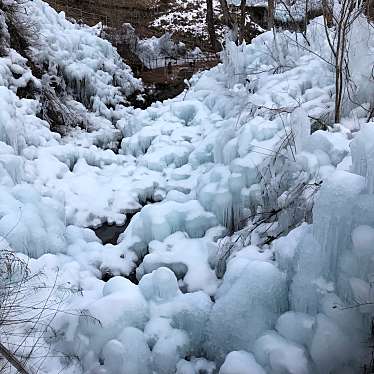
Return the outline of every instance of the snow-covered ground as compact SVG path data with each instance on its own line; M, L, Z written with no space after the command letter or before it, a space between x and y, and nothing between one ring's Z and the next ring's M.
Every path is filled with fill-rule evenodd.
M371 286L374 255L374 134L364 109L374 92L369 68L374 60L373 30L357 21L351 55L360 106L345 102L343 123L309 134L319 118L329 124L333 108L334 74L325 60L330 58L321 19L314 22L308 32L310 46L297 46L294 33L279 33L275 44L272 32L261 35L250 45L227 45L220 66L191 78L189 90L174 99L152 105L146 110L127 108L122 105L134 87L141 88L110 44L99 39L92 29L71 24L39 0L27 3L28 16L40 33L31 51L36 63L46 66L50 75L61 70L71 90L81 95L69 97L71 105L90 119L90 132L77 128L64 137L51 131L47 122L39 118L40 102L17 96L18 90L32 80L36 86L42 84L16 50L9 49L0 60L0 249L11 249L27 262L31 274L38 274L30 286L33 291L23 301L27 318L32 313L27 306L47 302L41 321L49 323L41 338L31 334L34 318L14 326L0 325L0 331L10 349L28 335L22 354L32 356L28 364L43 373L142 374L152 373L289 374L357 373L366 358L373 299ZM90 228L106 223L124 224L130 214L136 213L116 245L103 245ZM109 148L122 137L122 143L117 154ZM110 274L111 279L105 283L102 276ZM60 312L50 315L58 304Z
M175 0L175 1L167 12L154 20L151 25L158 28L162 28L164 31L173 32L189 33L197 38L207 38L206 13L206 2L198 0ZM219 15L219 0L213 0L213 6L215 14Z

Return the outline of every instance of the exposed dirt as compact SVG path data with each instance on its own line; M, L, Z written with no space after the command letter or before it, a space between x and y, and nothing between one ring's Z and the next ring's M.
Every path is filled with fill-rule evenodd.
M187 87L185 80L189 80L193 74L199 71L211 68L219 62L218 60L208 61L197 63L192 66L188 64L172 66L171 70L167 67L160 68L152 70L139 72L138 77L140 77L143 81L145 89L145 93L142 101L137 100L136 97L130 98L130 101L134 107L144 109L148 107L153 103L159 101L163 101L177 96L183 92Z

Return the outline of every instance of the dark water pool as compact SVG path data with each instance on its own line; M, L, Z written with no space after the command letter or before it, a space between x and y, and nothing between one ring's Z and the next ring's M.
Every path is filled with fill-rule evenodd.
M105 223L101 226L93 230L98 238L101 239L102 243L105 244L111 244L116 245L118 241L118 239L121 233L123 233L126 229L128 225L129 221L126 221L125 225L119 226L111 224Z

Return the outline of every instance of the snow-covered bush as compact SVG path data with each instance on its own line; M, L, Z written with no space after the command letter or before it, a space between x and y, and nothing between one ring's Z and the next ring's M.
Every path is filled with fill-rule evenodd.
M76 311L66 310L66 301L78 291L69 282L64 283L55 260L51 255L44 256L37 261L29 259L25 256L15 254L4 237L0 236L0 334L2 338L0 344L0 352L1 356L0 371L12 373L27 373L37 368L45 370L44 362L48 361L47 367L53 368L53 370L63 370L69 364L74 362L74 358L66 356L61 352L51 351L51 343L55 341L59 334L54 328L55 318L61 314L75 315ZM91 319L83 313L76 313L82 318Z

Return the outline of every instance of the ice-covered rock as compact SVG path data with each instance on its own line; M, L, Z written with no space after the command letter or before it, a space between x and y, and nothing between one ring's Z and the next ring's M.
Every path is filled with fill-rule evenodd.
M167 301L173 298L180 293L178 286L177 280L173 272L166 268L160 267L151 273L144 276L139 283L139 286L143 294L147 300L154 300L157 302L162 302Z
M351 361L354 357L355 352L357 352L349 338L343 332L324 315L318 315L316 319L316 328L314 336L310 346L310 353L319 373L338 371L344 367L344 363Z
M253 355L245 351L234 351L229 353L226 357L225 361L220 369L219 374L266 374L265 370L257 363Z
M111 340L107 343L105 345L102 351L103 364L103 368L105 368L107 374L123 373L124 374L129 373L140 374L142 373L147 374L151 373L151 352L148 346L144 335L142 331L135 328L129 327L123 330L118 340Z
M114 277L104 287L102 297L93 302L87 307L88 317L81 320L78 327L80 337L76 343L78 351L85 355L91 351L99 354L104 345L111 340L116 338L121 331L128 327L133 327L143 329L148 319L149 312L148 305L139 288L126 279ZM112 312L108 313L108 305L110 306ZM99 320L99 326L94 322ZM117 342L114 347L118 347ZM85 340L83 336L87 337Z
M268 332L256 341L254 347L254 354L258 362L265 367L267 371L275 374L279 373L305 374L312 373L305 350L300 346L291 343L274 332Z
M198 201L192 200L184 203L180 203L172 201L166 201L162 203L145 206L132 220L126 231L120 238L120 245L131 250L136 252L139 256L144 255L148 245L153 240L163 240L172 234L178 231L184 231L192 238L198 238L204 236L205 232L210 228L217 225L216 217L211 213L205 211ZM138 243L136 247L130 245L133 241Z
M255 341L264 331L273 328L279 315L287 309L287 291L284 275L272 264L265 262L254 261L241 271L240 276L225 293L218 299L213 307L209 320L207 328L208 332L208 339L206 347L209 356L219 361L223 362L225 355L231 351L236 350L242 350L251 351Z
M217 286L217 280L214 271L209 264L209 257L211 254L210 247L214 247L205 238L201 239L188 239L185 234L179 232L172 235L165 239L164 242L153 241L149 243L149 253L145 256L141 265L137 270L138 277L151 272L163 266L170 268L175 274L179 280L185 284L188 292L203 290L210 295L215 293Z
M149 348L144 335L142 331L132 327L128 327L123 330L119 338L122 344L124 352L124 364L122 369L124 373L145 374L151 373L151 352Z
M276 329L280 335L287 339L300 345L308 346L310 342L313 335L313 329L315 322L315 318L307 314L302 313L298 312L289 311L280 316L278 320L276 325Z

